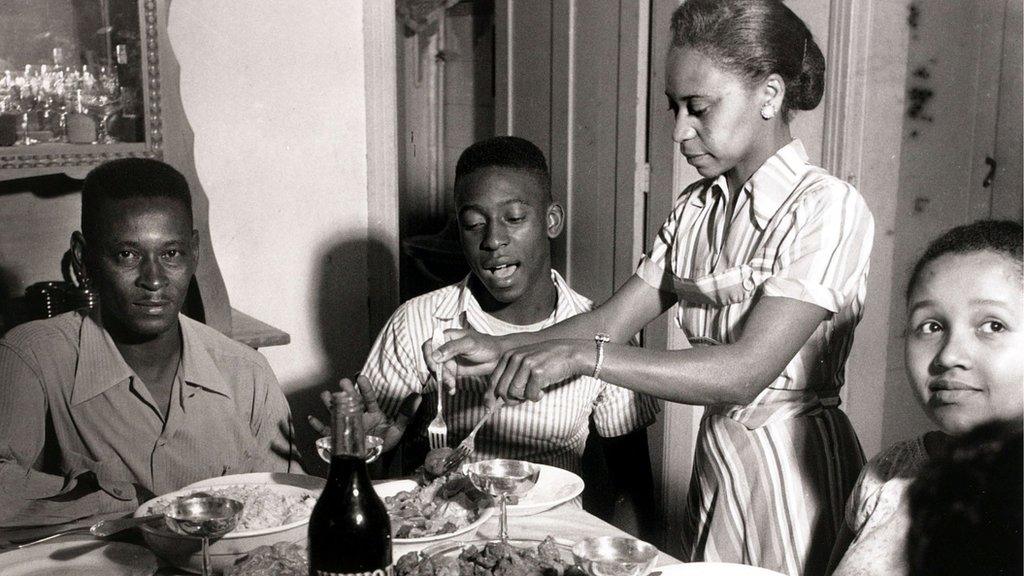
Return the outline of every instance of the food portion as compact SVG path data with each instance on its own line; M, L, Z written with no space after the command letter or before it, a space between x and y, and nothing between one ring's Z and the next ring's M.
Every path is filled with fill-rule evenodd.
M417 476L420 480L420 484L425 484L443 475L444 471L444 462L446 458L452 454L454 450L448 447L441 447L430 450L426 456L423 465L417 469Z
M315 492L290 487L286 490L276 489L273 485L261 484L239 484L233 485L217 486L199 489L178 497L182 499L198 495L230 498L242 502L244 507L237 526L233 533L276 527L307 519L310 515L318 497ZM174 498L160 499L149 507L148 514L165 513L173 502Z
M406 539L440 535L455 532L475 522L479 517L482 509L489 504L489 497L475 489L467 477L454 473L447 476L434 479L428 484L384 498L384 502L390 516L394 538Z
M549 536L536 547L520 547L495 541L480 546L468 545L451 553L426 556L419 552L410 552L399 558L395 565L395 576L587 576L581 569L573 565L569 555Z
M309 572L306 547L302 545L286 542L278 542L270 546L261 546L253 550L224 572L225 576L307 576Z

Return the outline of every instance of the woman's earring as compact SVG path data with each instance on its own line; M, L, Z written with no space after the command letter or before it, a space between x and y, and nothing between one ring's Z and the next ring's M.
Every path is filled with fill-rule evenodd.
M763 119L768 120L772 119L776 115L776 110L774 106L770 102L766 102L760 109L760 113Z

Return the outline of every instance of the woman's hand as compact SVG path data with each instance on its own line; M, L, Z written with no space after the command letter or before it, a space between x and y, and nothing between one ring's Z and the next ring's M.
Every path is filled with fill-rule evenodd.
M377 402L376 393L366 376L358 375L355 386L350 379L344 378L339 382L340 389L360 400L360 408L363 413L363 424L366 434L377 436L383 439L383 451L389 451L397 445L404 434L410 420L417 410L422 397L415 393L408 396L403 400L396 418L392 420L381 410ZM307 418L310 425L321 435L331 435L330 426L325 425L310 414ZM320 393L321 399L327 409L331 411L331 392L326 390Z
M422 344L423 353L430 370L436 375L441 364L443 364L443 383L451 395L455 393L457 378L488 375L492 373L503 351L502 338L480 333L474 330L450 329L444 331L446 342L435 350L430 338Z
M491 376L491 385L497 396L512 402L523 400L539 401L543 396L543 389L586 372L588 368L586 359L588 351L593 356L593 345L592 341L573 339L559 339L518 347L503 353L499 359Z

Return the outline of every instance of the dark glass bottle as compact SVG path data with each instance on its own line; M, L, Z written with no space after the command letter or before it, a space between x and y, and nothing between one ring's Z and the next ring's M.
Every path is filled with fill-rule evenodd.
M308 540L310 576L358 575L365 576L390 576L392 572L392 540L390 522L384 503L374 490L368 474L365 459L365 435L358 403L351 395L343 392L332 394L334 433L331 463L326 485L315 506L309 521Z

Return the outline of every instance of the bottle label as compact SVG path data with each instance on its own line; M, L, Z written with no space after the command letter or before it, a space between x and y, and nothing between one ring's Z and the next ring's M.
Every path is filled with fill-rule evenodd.
M393 566L388 566L388 567L371 571L356 573L350 573L332 572L321 570L314 570L315 576L393 576Z

